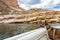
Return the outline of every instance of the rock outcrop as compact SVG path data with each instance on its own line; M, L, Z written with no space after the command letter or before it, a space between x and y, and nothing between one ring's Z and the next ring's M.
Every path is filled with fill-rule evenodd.
M0 0L2 1L6 4L10 6L12 6L18 8L19 6L17 0Z
M43 21L44 22L44 21L47 21L47 22L60 22L60 16L59 15L60 15L60 11L54 11L54 10L43 10L43 9L39 9L39 8L32 8L33 9L27 10L26 12L24 9L21 8L17 8L18 7L18 4L16 4L16 5L14 4L14 5L13 4L10 4L9 0L8 2L6 2L2 0L2 1L0 0L0 15L5 15L0 17L0 20L2 20L1 23L7 23L8 22L8 23L11 23L11 22L40 22ZM12 0L10 0L11 2ZM15 3L16 3L16 2ZM13 5L13 6L12 5ZM14 5L15 5L15 6ZM16 6L16 7L15 7Z
M21 8L18 6L17 0L0 0L0 15L4 15L15 14L21 14L22 10L23 11L25 10Z
M10 13L10 10L8 6L9 5L7 5L2 1L0 0L0 15L6 14L7 15L9 11Z

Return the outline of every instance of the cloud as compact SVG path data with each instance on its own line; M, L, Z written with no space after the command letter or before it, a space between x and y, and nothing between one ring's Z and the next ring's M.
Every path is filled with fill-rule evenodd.
M30 9L29 6L28 6L24 4L20 4L20 7L26 9L26 10Z
M53 6L52 0L48 1L50 0L41 0L41 3L40 4L32 5L31 8L36 8L34 7L45 9L53 9L52 4Z
M53 2L55 5L60 4L60 0L53 0Z
M19 1L26 2L24 1L28 2L31 2L31 0L21 0Z
M42 9L49 9L49 10L60 10L60 7L58 8L58 6L57 5L60 5L60 0L20 0L18 2L20 4L20 7L24 8L25 9L27 10L31 8L42 8ZM54 7L57 6L57 8ZM58 9L57 8L58 8Z
M53 10L57 11L60 11L60 8L56 9Z

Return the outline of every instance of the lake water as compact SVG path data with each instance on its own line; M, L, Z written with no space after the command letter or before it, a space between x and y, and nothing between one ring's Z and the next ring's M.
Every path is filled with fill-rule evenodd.
M35 29L40 28L40 23L35 23L33 24L0 24L0 40L2 40L6 38L14 36L22 33L30 31Z

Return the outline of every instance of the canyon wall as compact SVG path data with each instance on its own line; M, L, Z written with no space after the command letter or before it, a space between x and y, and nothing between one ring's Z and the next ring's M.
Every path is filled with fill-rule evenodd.
M23 9L22 8L18 6L18 4L17 0L0 0L0 15L4 15L15 14L19 14L23 11L25 10Z
M18 8L19 7L18 4L17 0L0 0L2 1L6 4L10 6L12 6Z

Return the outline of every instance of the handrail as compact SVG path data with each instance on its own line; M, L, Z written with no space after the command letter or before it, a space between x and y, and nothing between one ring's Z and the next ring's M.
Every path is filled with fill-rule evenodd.
M32 30L32 31L21 34L14 36L3 40L47 40L48 38L47 32L45 28L38 28L40 29Z

